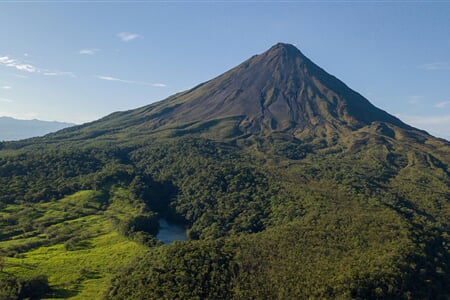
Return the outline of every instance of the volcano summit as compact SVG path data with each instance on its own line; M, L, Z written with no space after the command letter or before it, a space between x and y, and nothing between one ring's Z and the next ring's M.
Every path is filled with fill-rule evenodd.
M44 296L60 298L79 293L92 293L108 299L303 299L311 298L348 299L444 299L450 296L450 143L406 124L379 108L313 63L292 45L280 43L217 77L193 88L140 108L111 114L99 120L38 138L0 144L0 242L5 262L0 277L0 287L12 293L31 280L19 276L39 274ZM161 218L187 229L187 241L164 245L156 239ZM24 293L23 297L44 297Z

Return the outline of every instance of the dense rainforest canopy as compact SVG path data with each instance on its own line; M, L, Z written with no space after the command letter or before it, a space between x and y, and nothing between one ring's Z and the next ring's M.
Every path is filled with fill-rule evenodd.
M291 45L279 44L264 53L254 57L219 77L188 91L139 109L113 114L95 122L67 129L41 138L1 144L0 159L0 300L28 297L131 299L280 299L335 298L373 299L386 298L425 299L450 297L450 143L411 127L371 105L367 100L315 65ZM155 237L161 217L187 228L188 241L163 245ZM69 265L73 258L80 262L78 267ZM63 273L64 267L71 271L71 275Z

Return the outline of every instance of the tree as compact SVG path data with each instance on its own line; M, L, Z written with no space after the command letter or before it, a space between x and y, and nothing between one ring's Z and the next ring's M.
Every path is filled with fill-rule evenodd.
M5 257L0 255L0 272L3 272L4 266L6 265L6 261Z

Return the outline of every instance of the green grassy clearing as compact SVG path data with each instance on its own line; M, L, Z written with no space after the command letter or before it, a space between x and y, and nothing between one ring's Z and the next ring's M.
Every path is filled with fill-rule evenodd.
M124 237L118 233L111 218L108 209L102 211L102 204L98 201L100 193L93 191L82 191L58 201L50 203L40 203L25 207L21 205L10 205L2 211L2 219L17 219L15 225L9 227L9 232L0 232L4 236L0 242L0 249L10 255L3 260L3 272L0 272L0 277L10 276L25 277L41 275L46 275L53 291L44 299L100 299L105 291L113 274L134 257L145 251L145 247ZM132 202L126 201L126 190L119 189L112 193L115 204L110 208L115 211L122 208L122 215L132 214L136 210L132 206ZM24 211L29 217L26 227L24 223Z

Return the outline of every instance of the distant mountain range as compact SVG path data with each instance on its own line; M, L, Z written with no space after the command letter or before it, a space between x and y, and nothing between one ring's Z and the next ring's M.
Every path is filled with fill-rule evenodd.
M71 123L58 122L54 121L43 121L34 119L32 120L22 120L16 119L9 117L0 117L0 141L10 141L23 139L40 136L68 127L75 125Z

